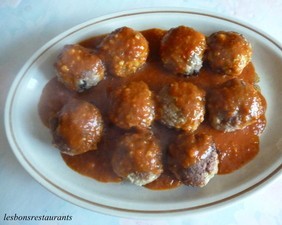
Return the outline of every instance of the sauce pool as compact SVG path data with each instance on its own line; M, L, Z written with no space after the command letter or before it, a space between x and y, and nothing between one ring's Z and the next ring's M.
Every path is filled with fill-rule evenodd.
M146 82L153 93L158 93L162 87L174 81L189 81L207 91L224 82L230 79L230 77L217 74L211 71L204 66L197 75L191 77L177 76L170 73L163 68L160 61L158 50L164 31L156 28L140 32L145 36L149 43L150 49L149 57L145 65L133 75L126 78L119 78L109 75L96 86L82 93L76 93L65 88L55 77L48 82L43 91L41 97L38 107L40 117L45 126L49 127L49 119L55 115L69 99L75 98L87 101L95 105L100 111L103 117L105 128L105 134L98 146L97 150L74 156L62 154L62 158L68 166L79 173L93 178L102 182L120 182L123 180L113 172L111 165L111 156L115 141L119 137L124 134L125 131L114 126L108 121L109 100L109 96L114 89L119 86L124 85L132 81L142 81ZM244 129L233 132L226 133L213 129L205 120L200 126L196 132L206 133L212 135L219 153L219 174L228 174L238 169L247 163L255 157L259 150L259 136L263 131L267 121L262 117L255 123L249 126ZM156 121L152 125L152 129L156 137L159 139L162 150L165 156L169 144L174 140L179 133L179 131L167 128ZM169 189L177 187L181 184L166 168L164 163L164 173L156 180L144 187L157 190ZM242 73L239 78L253 85L257 82L257 77L253 64L249 63ZM93 49L99 44L104 36L100 36L91 38L80 43L82 46Z

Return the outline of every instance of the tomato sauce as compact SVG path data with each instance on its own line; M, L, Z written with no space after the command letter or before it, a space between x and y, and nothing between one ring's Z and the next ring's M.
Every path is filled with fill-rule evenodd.
M98 146L98 150L92 151L74 156L62 154L62 158L68 166L79 173L93 178L102 182L120 182L123 180L113 172L111 165L111 154L113 150L116 139L125 133L123 130L114 126L109 122L108 113L110 104L108 100L111 93L117 87L132 81L143 81L147 83L151 91L156 94L160 91L163 86L175 81L188 81L193 83L207 91L224 82L231 78L230 76L225 76L212 72L204 65L198 74L190 77L184 76L174 75L164 69L159 58L159 54L158 50L164 31L157 29L152 29L141 32L149 42L150 51L148 60L144 66L133 75L126 78L120 78L109 75L96 86L81 93L76 93L65 88L55 77L48 82L43 91L39 104L39 114L44 124L48 127L49 119L56 114L67 101L71 98L76 98L88 101L96 106L100 111L103 117L105 128L104 136ZM219 153L219 174L228 174L238 169L250 161L258 154L259 148L259 136L265 128L266 121L263 116L255 123L241 130L227 133L213 129L206 120L202 123L196 132L206 133L212 135ZM152 125L152 129L156 137L159 139L162 150L165 156L169 144L173 141L180 132L174 129L170 129L156 121ZM177 187L182 184L166 169L164 164L164 172L159 178L144 187L157 190L169 189ZM250 62L239 77L246 82L254 85L258 80L253 64ZM80 43L82 46L93 49L99 44L104 36L100 36L91 38Z

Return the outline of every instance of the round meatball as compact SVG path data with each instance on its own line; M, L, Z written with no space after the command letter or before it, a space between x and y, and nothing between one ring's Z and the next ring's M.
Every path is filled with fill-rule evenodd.
M169 146L168 163L170 171L182 182L186 185L193 186L197 186L201 187L205 186L214 175L217 174L219 161L218 160L218 154L216 150L215 145L210 135L202 134L189 134L186 133L178 135L176 142Z
M217 88L211 91L207 97L207 102L208 118L210 123L215 129L227 132L231 132L240 129L242 129L251 124L255 122L260 116L264 115L265 111L265 101L261 93L257 90L251 85L239 79L235 78L225 82Z
M68 88L74 91L81 92L94 86L104 78L104 74L105 70L102 62L100 58L88 49L85 48L79 45L66 45L56 61L55 66L57 73L58 80L64 84Z
M208 47L207 49L205 58L207 62L211 69L217 72L228 75L237 76L241 74L243 70L246 66L251 60L252 52L251 44L248 42L244 36L235 32L230 32L220 31L213 34L207 38L207 43Z
M144 185L153 181L159 177L163 171L162 160L162 153L158 143L154 136L149 132L139 132L137 133L130 133L123 136L119 141L116 149L113 154L112 161L112 166L115 173L120 177L125 178L129 180L133 183L140 186Z
M206 41L205 36L201 33L191 28L183 26L178 26L180 27L173 28L168 31L163 38L161 42L161 50L160 48L162 62L166 68L172 71L177 74L181 74L190 75L196 72L197 73L201 69L202 65L204 52L206 48Z
M51 120L50 126L53 137L53 144L63 153L70 155L75 155L83 153L88 151L97 149L97 144L100 140L102 136L103 130L103 124L102 117L98 109L93 105L87 102L79 100L72 99L57 113L56 117Z
M132 82L125 86L120 87L114 92L113 97L112 107L110 111L110 115L109 116L112 122L119 127L125 129L129 129L133 127L140 128L146 128L150 126L155 117L155 106L152 93L149 89L147 84L142 81L138 82Z
M205 92L193 84L189 82L185 82L174 82L169 85L164 87L160 92L158 98L158 117L162 123L168 126L183 130L187 132L191 132L195 131L204 119L205 109Z
M146 61L148 54L149 49L147 41L141 33L127 27L123 27L118 29L117 29L108 35L103 39L101 43L98 47L100 55L106 63L107 68L111 74L120 77L126 77L136 72L139 68L143 66Z

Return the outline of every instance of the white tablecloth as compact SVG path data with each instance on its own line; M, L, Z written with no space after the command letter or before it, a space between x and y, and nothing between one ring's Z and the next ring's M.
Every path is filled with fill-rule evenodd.
M155 7L182 7L188 9L206 10L216 13L224 14L244 21L261 29L282 43L282 0L227 0L223 1L215 0L199 0L195 1L183 0L75 0L41 0L36 1L28 0L0 0L0 7L0 105L0 115L4 114L4 105L7 93L15 76L27 59L39 48L45 43L63 31L89 19L115 12L132 9ZM147 220L137 220L114 217L89 211L74 205L61 199L48 191L34 180L17 161L8 144L5 134L3 116L0 123L0 141L1 145L0 152L0 224L67 224L71 225L84 224L109 224L132 225L147 225L151 224L160 225L199 225L203 224L232 225L246 224L251 225L275 225L282 224L282 176L263 189L246 198L227 207L195 216L173 218L169 219ZM6 221L4 217L16 215L49 215L53 216L68 215L73 219L65 222L59 221Z

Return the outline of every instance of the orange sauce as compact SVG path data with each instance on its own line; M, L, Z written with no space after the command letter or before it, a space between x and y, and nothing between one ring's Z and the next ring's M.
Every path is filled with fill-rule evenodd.
M113 171L111 165L111 154L114 147L115 140L121 135L123 135L125 131L114 126L108 121L109 96L114 89L118 86L123 85L131 81L143 81L147 83L151 91L157 94L163 86L175 81L188 81L193 83L207 91L231 78L214 73L204 66L198 74L191 77L180 76L174 75L164 69L161 64L158 51L161 37L165 33L161 30L153 29L141 32L149 40L150 52L147 62L137 73L127 78L119 78L109 75L96 86L82 93L75 93L66 89L63 85L59 83L55 77L48 82L43 91L39 104L39 114L44 124L48 127L49 118L56 114L67 101L71 98L76 98L88 101L94 104L100 109L105 125L105 133L103 139L98 145L98 150L92 151L77 156L61 155L68 166L79 173L93 178L102 182L118 182L123 181ZM205 120L200 126L196 132L203 132L212 135L219 153L219 174L225 174L230 173L238 169L247 163L255 157L259 150L259 134L262 133L266 123L265 118L260 118L256 123L249 126L244 129L229 133L213 130ZM152 124L152 129L155 135L160 141L162 150L165 156L169 145L176 137L181 132L176 130L167 128L156 121ZM171 173L166 170L166 166L164 161L165 172L156 180L144 187L157 190L169 189L177 187L182 184ZM257 77L254 66L251 62L244 70L239 78L251 84L257 83ZM103 36L97 36L89 39L80 43L82 46L93 49L102 41Z

